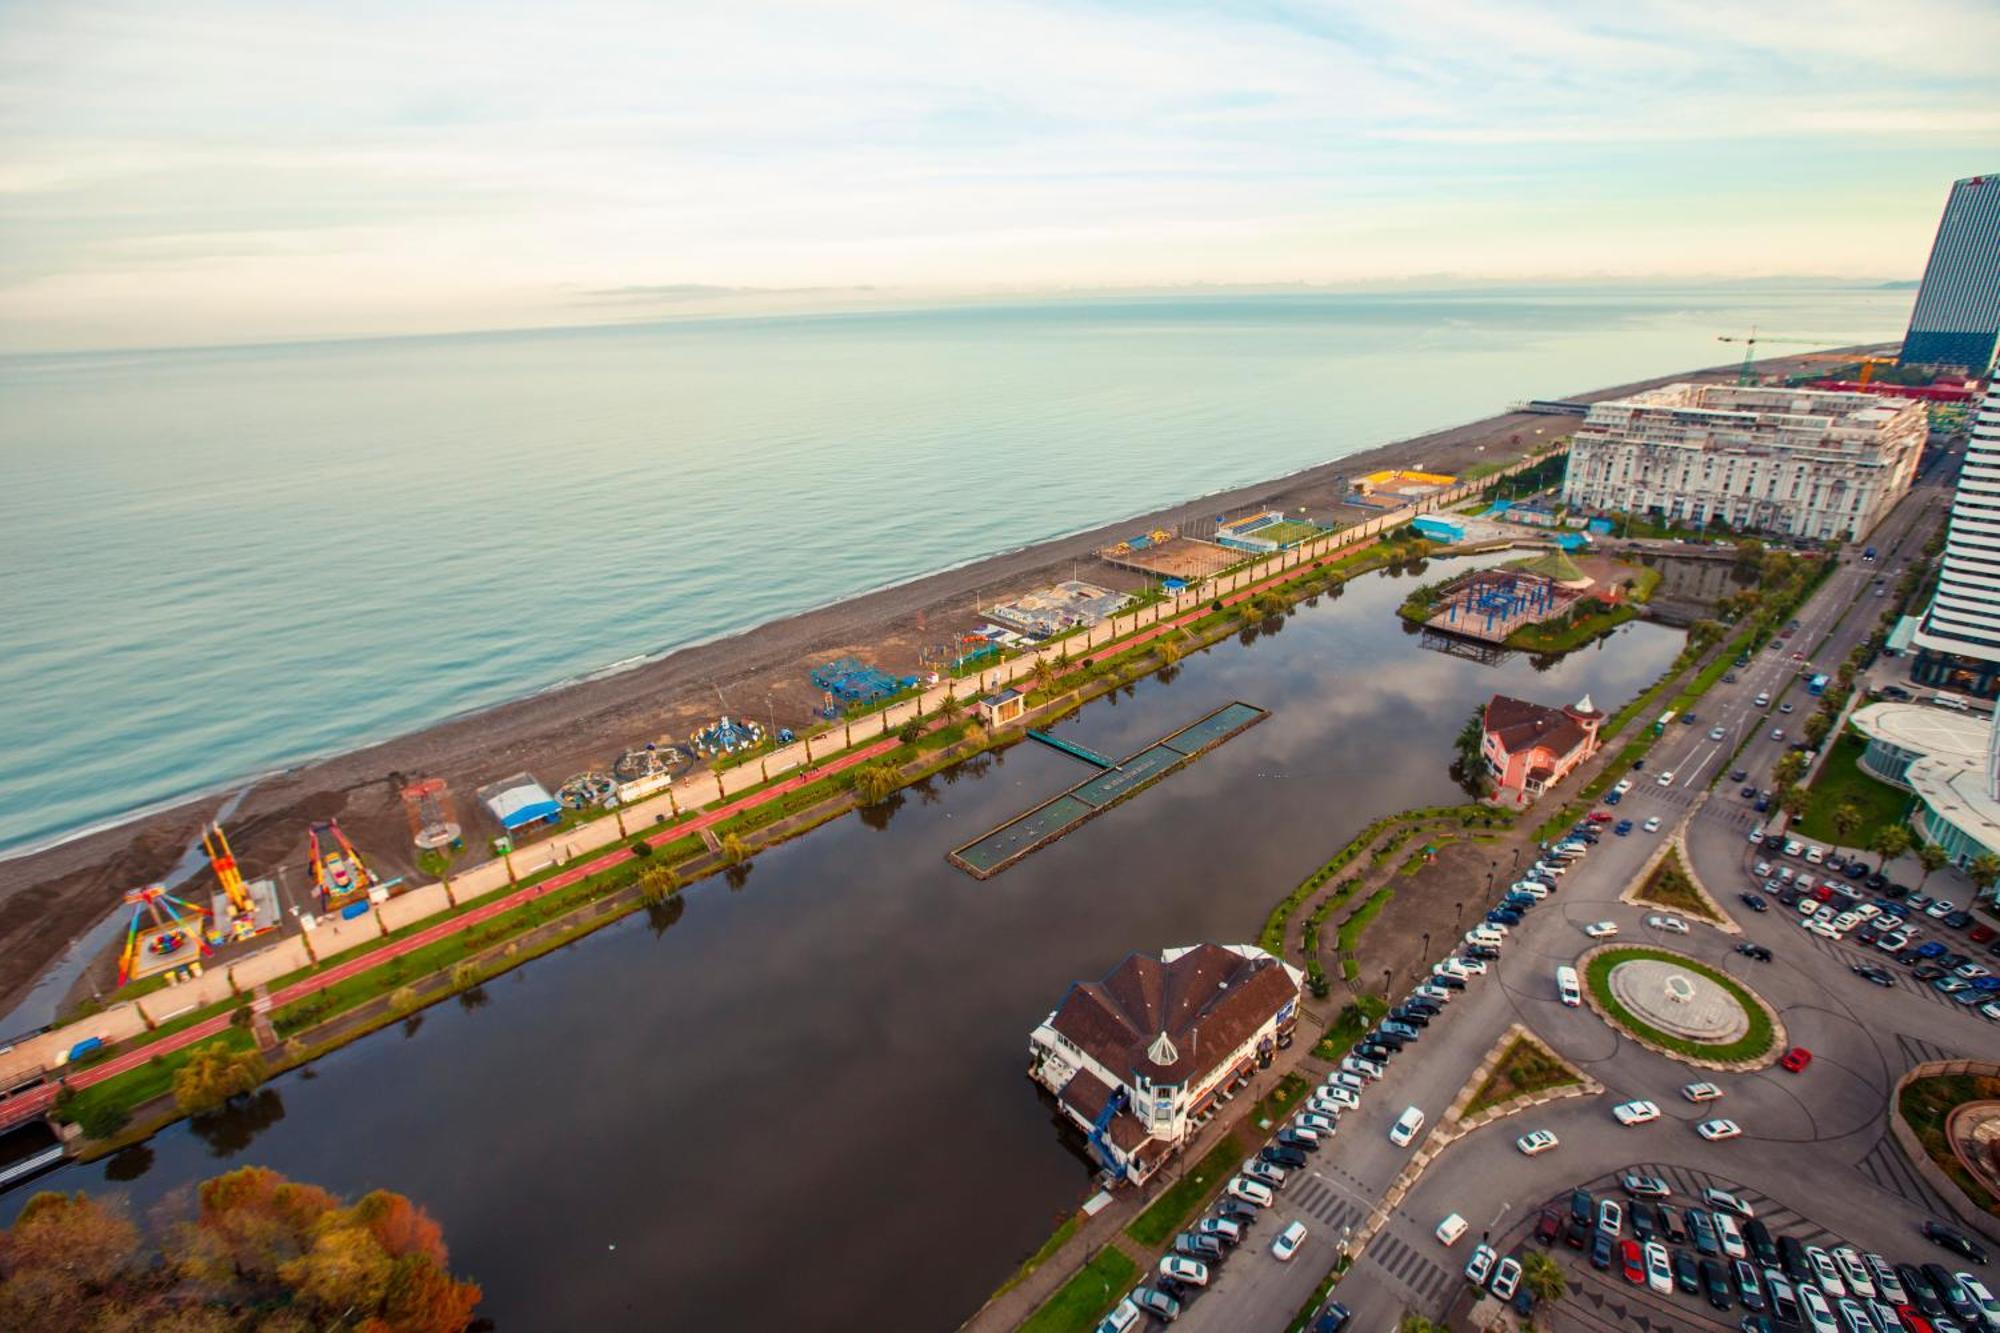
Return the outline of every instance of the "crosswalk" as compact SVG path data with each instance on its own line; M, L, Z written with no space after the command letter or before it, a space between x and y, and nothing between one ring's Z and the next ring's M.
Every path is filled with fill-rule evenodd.
M1377 1269L1418 1308L1433 1308L1454 1293L1451 1273L1386 1229L1370 1242L1357 1263ZM1343 1193L1339 1187L1316 1172L1290 1193L1289 1201L1326 1226L1332 1234L1351 1228L1358 1229L1369 1213L1368 1207Z

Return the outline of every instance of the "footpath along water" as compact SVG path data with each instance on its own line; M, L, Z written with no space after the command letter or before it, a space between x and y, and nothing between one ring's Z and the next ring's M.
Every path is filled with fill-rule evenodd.
M126 1190L141 1209L230 1166L256 1162L350 1193L382 1185L412 1194L441 1219L457 1266L485 1284L484 1311L505 1328L864 1328L894 1333L955 1327L1087 1191L1087 1170L1025 1078L1026 1035L1074 980L1101 975L1132 949L1254 937L1271 902L1358 827L1382 812L1459 798L1447 772L1454 737L1472 708L1494 690L1557 703L1587 694L1611 709L1656 677L1680 647L1680 633L1638 623L1542 671L1524 656L1490 668L1422 649L1393 614L1411 587L1467 566L1444 560L1404 577L1369 576L1245 644L1234 639L1088 707L1055 732L1101 754L1123 755L1233 699L1255 700L1273 715L1146 792L982 884L946 863L948 849L1076 781L1078 761L1033 743L965 765L883 807L837 821L644 913L276 1082L235 1114L172 1128L125 1155L46 1176L36 1188ZM0 1203L3 1220L28 1196L17 1189Z
M1580 391L1722 359L1713 335L1757 323L1841 342L1895 337L1908 315L1906 291L1569 289L1149 298L185 352L0 358L0 620L9 634L0 674L0 853L13 852L156 805L946 567L1488 415L1523 397Z

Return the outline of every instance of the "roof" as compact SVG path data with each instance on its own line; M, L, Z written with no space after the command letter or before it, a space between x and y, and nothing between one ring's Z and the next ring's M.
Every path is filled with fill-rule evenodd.
M1549 550L1539 556L1508 563L1508 568L1540 576L1560 585L1588 586L1596 581L1581 570L1564 550Z
M1206 943L1153 956L1133 953L1101 981L1075 983L1051 1019L1053 1028L1110 1070L1167 1084L1194 1083L1232 1055L1259 1028L1299 997L1299 979L1294 970L1254 945L1226 946ZM1162 1063L1155 1054L1174 1057Z
M1545 749L1558 758L1566 756L1588 743L1591 733L1580 718L1600 716L1590 709L1587 696L1575 709L1555 708L1496 694L1487 703L1483 716L1483 729L1510 755L1536 748Z
M1921 756L1938 756L1983 764L1993 724L1982 717L1914 703L1881 702L1857 709L1849 720L1866 737Z
M478 789L478 794L481 801L506 830L510 830L560 814L562 807L530 774L522 773Z

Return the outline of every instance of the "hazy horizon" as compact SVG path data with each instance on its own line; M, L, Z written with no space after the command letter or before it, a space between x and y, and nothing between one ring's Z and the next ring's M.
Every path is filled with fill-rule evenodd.
M1482 0L1137 6L1113 0L947 0L917 8L875 0L778 0L755 8L595 0L559 11L515 3L409 6L192 0L165 10L127 0L84 0L0 12L0 351L223 345L614 323L665 316L1123 291L1422 283L1784 279L1835 274L1912 276L1921 270L1950 181L2000 165L2000 94L1984 62L2000 42L2000 10L1969 0L1916 0L1890 21L1858 2L1718 8L1680 0L1617 7Z

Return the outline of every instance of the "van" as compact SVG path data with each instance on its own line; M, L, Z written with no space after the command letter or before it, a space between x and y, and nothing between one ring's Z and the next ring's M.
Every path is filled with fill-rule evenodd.
M1556 968L1556 982L1560 1000L1567 1007L1579 1007L1581 1003L1580 989L1578 973L1572 966L1561 965Z
M1408 1106L1389 1131L1389 1140L1398 1147L1407 1147L1422 1129L1426 1122L1425 1114L1416 1106Z
M1443 1246L1450 1247L1469 1229L1469 1224L1460 1214L1452 1213L1439 1224L1435 1231L1436 1238Z

